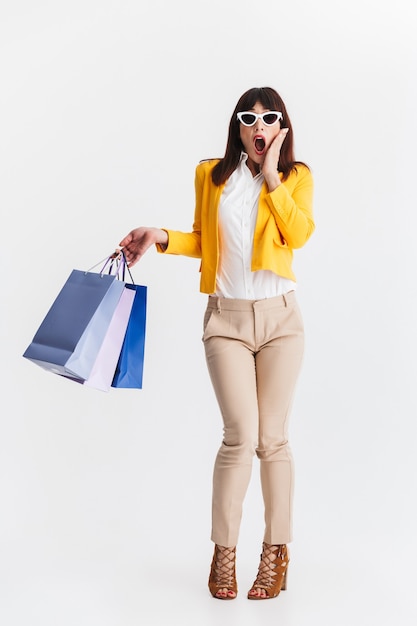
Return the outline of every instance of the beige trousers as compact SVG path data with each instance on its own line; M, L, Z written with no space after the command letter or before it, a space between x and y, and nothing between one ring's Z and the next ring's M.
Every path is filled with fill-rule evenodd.
M203 339L209 372L224 423L224 437L216 458L213 477L212 520L212 540L217 544L230 547L237 545L242 512L243 502L250 479L254 454L259 458L261 482L264 505L265 528L264 541L273 545L289 543L292 537L293 461L288 442L288 422L295 387L302 361L304 342L304 329L294 291L285 295L257 301L224 299L210 296L204 319Z

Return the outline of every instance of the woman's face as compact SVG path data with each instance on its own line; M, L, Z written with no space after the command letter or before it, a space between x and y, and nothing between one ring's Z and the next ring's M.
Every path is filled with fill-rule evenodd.
M246 126L240 122L240 137L245 151L248 155L248 159L247 164L252 173L258 173L263 162L267 151L270 145L281 129L281 125L279 119L275 124L271 126L266 125L259 117L253 126ZM269 111L271 109L265 109L261 103L257 102L250 111L259 114Z

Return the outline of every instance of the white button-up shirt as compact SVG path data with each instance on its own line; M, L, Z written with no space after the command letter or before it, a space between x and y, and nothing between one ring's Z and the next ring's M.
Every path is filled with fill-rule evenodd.
M273 297L284 294L296 288L296 283L269 270L251 271L251 264L254 232L256 224L258 201L264 178L261 173L254 177L246 164L248 155L242 151L240 163L227 181L220 200L219 211L219 232L220 256L217 277L216 296L239 299L256 300Z

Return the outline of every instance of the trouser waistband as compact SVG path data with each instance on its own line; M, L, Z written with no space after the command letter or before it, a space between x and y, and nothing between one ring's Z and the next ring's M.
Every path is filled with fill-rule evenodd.
M250 312L256 310L267 310L278 307L286 307L295 302L296 299L294 290L275 297L257 300L234 299L219 297L211 294L208 299L208 303L207 307L210 309L237 311Z

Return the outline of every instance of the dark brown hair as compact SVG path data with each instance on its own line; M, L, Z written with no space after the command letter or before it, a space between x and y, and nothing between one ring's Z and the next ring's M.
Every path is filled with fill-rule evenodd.
M230 120L228 136L225 155L213 169L212 174L212 179L215 185L219 186L225 182L237 167L243 147L240 137L240 123L237 118L237 113L243 111L251 110L258 101L265 109L280 111L283 116L281 122L281 128L289 128L288 132L281 148L277 169L283 173L283 181L287 178L296 165L303 163L299 161L295 161L294 150L293 132L291 122L284 103L279 94L273 89L269 87L262 87L260 88L252 88L245 92L240 98L234 110Z

